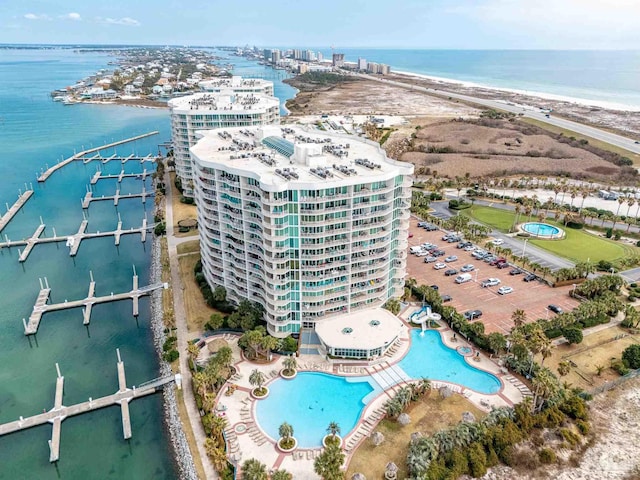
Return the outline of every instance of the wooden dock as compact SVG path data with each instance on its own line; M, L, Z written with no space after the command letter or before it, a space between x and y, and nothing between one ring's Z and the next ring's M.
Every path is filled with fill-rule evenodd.
M120 189L117 189L115 195L109 196L93 197L93 192L88 190L82 201L82 209L88 209L91 202L102 201L109 201L113 200L114 206L118 206L120 200L138 198L142 198L142 203L146 203L146 198L154 196L154 192L147 192L145 188L143 188L142 192L138 193L124 194L120 194Z
M91 156L82 156L75 159L80 160L85 164L95 161L100 161L103 165L113 161L119 162L123 165L131 161L136 161L142 163L148 162L153 163L157 161L158 157L150 154L142 157L136 156L132 154L128 156L119 156L116 154L106 157L104 157L99 154Z
M20 210L29 199L30 199L34 192L33 190L27 190L20 194L16 202L12 206L7 208L7 212L0 218L0 232L6 227L13 218Z
M79 160L84 160L87 155L91 153L98 152L102 150L114 147L158 134L158 130L140 135L101 146L85 150L63 160L41 173L38 177L38 182L44 182L56 171L74 161Z
M140 297L148 295L156 289L167 288L167 283L158 283L140 288L138 282L138 277L135 273L133 276L133 287L131 291L116 294L112 293L104 296L95 297L95 283L91 273L88 296L83 299L52 304L48 304L51 291L45 278L44 285L41 279L41 287L28 320L23 318L24 335L33 335L37 333L43 315L48 312L64 310L76 308L83 308L83 325L89 325L91 313L93 306L98 304L131 299L133 303L132 308L132 313L135 318L139 315L139 301Z
M115 245L119 246L122 235L136 234L140 234L141 238L141 242L146 242L147 234L149 229L155 228L155 224L149 225L146 218L142 220L142 226L128 229L122 229L122 220L119 220L115 230L103 232L87 233L88 222L86 219L82 221L77 232L71 235L65 235L59 236L55 234L51 237L42 237L45 228L45 224L40 224L32 236L27 239L12 241L8 239L4 242L0 242L0 248L25 247L23 250L19 250L19 262L26 261L33 248L39 244L61 242L65 242L70 249L68 254L73 257L77 255L80 245L83 240L102 237L113 236Z
M124 178L132 178L139 179L143 181L147 179L146 178L149 174L145 168L142 173L132 173L126 174L123 168L119 174L115 174L103 175L101 171L97 170L90 182L92 186L98 183L97 182L101 180L116 179L118 183L122 182Z
M126 441L132 437L132 432L129 408L129 401L152 394L171 382L176 382L179 389L181 385L181 378L179 374L160 377L132 389L127 387L124 364L121 359L119 350L117 350L118 391L116 393L95 399L89 398L88 401L69 406L63 406L64 378L61 374L58 364L56 364L57 375L54 405L51 410L25 418L21 416L18 420L0 425L0 436L27 429L48 423L52 424L52 439L48 441L50 450L50 462L57 462L60 457L60 443L62 423L66 418L95 410L119 404L121 408L123 431L123 437Z

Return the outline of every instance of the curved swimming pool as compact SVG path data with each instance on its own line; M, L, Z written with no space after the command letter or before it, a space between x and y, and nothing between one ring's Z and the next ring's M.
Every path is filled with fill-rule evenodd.
M315 372L299 372L293 380L277 379L269 385L269 397L256 402L256 419L261 429L276 442L279 438L278 427L285 421L292 425L299 448L314 448L320 446L329 422L338 422L343 438L355 427L365 405L365 397L375 390L365 377L347 379L339 376Z
M521 228L526 232L539 237L548 237L546 238L556 237L560 235L562 231L558 228L554 226L545 223L533 222L523 223Z
M440 332L433 330L426 330L422 336L419 329L412 329L411 334L412 345L406 356L399 362L399 366L411 377L417 379L424 377L433 380L455 383L484 394L495 394L501 389L501 382L497 377L487 372L478 369L466 362L463 355L445 345L442 341Z

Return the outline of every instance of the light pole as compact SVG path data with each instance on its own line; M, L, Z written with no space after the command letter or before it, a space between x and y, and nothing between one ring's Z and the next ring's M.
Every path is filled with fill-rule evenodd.
M547 307L545 310L546 314L545 312L545 320L548 320L549 314L549 310Z
M522 252L522 257L524 257L526 249L527 241L528 243L528 238L524 240L524 242Z
M577 286L577 284L573 284L572 296L575 297L575 293Z
M475 272L475 282L477 283L479 271L479 269L476 269Z

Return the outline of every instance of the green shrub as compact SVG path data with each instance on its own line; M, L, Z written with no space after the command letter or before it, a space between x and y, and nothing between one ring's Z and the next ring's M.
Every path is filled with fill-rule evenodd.
M576 426L582 435L586 435L588 434L590 430L590 426L589 422L583 420L579 420L576 422Z
M582 342L583 338L583 334L581 329L577 327L568 327L562 330L563 335L569 344L578 344Z
M636 296L632 295L629 295L628 297L628 301L631 302L635 302L637 300Z
M179 357L179 353L177 350L173 349L166 352L163 355L164 360L170 363L178 359Z
M620 360L617 360L612 363L612 369L618 373L619 375L623 376L628 374L630 370L629 369L624 363L624 362Z
M606 238L611 238L613 235L613 229L611 228L607 228L606 233Z
M549 464L556 463L557 459L555 452L552 449L548 448L544 448L542 449L541 449L538 456L541 463L544 464Z
M469 446L468 451L468 461L470 474L474 477L478 478L484 475L487 471L487 461L486 454L480 443L476 442Z
M640 368L640 344L633 344L625 349L622 355L622 359L626 367L632 369L636 369Z
M154 228L154 233L156 236L160 236L166 234L166 224L163 222L156 224L156 226Z
M577 434L570 430L566 428L563 428L559 430L562 437L569 445L574 446L578 444L580 440L580 439Z
M573 419L585 421L588 417L588 413L586 405L584 401L580 398L574 395L561 403L559 409L564 413Z

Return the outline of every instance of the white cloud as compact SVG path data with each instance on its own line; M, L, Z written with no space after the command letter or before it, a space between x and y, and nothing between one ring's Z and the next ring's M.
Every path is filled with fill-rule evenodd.
M80 14L75 12L71 12L63 15L60 15L59 18L69 20L77 21L81 21L82 19Z
M28 20L51 20L50 16L46 14L40 14L28 13L24 15L24 18Z
M99 23L111 25L129 26L134 27L140 26L141 24L139 21L130 17L124 17L117 19L112 18L108 17L103 18L101 17L96 17L96 21Z

